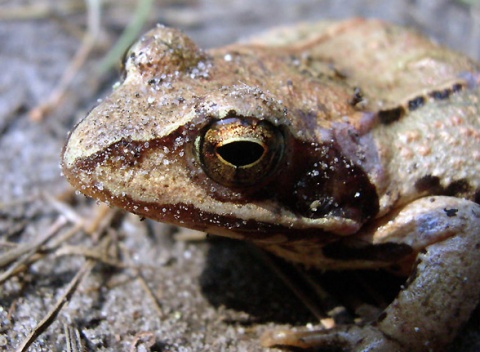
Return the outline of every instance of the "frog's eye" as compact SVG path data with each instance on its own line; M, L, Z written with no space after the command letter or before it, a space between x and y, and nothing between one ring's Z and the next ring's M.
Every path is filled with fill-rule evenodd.
M284 145L284 138L279 129L267 121L242 117L234 117L215 121L206 128L196 141L195 146L197 155L204 171L213 180L225 186L232 187L248 187L263 184L267 177L271 175L278 165L283 155Z

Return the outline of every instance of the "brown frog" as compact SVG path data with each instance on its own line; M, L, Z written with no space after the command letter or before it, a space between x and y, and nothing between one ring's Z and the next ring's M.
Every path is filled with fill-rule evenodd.
M63 174L80 192L145 217L232 238L250 241L284 258L311 267L332 270L382 268L411 273L403 289L376 321L364 326L350 325L306 333L274 334L267 344L306 347L334 346L357 351L437 351L445 349L476 305L480 292L480 112L479 65L466 57L439 46L412 31L375 20L356 19L340 22L323 22L276 30L245 43L204 51L178 30L158 26L143 36L126 54L124 79L111 94L88 114L72 131L62 154Z

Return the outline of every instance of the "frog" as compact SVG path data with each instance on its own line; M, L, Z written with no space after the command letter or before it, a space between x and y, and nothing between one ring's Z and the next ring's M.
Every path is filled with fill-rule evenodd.
M479 63L436 43L414 30L375 19L354 18L340 21L326 20L278 28L226 46L204 50L180 30L159 25L142 36L125 54L122 79L109 96L99 102L71 131L61 156L62 171L67 180L81 193L146 218L249 242L290 262L322 270L389 270L408 277L395 299L371 323L342 325L310 331L276 331L264 340L265 345L304 348L335 348L353 351L442 351L448 347L477 305L480 294L480 112Z

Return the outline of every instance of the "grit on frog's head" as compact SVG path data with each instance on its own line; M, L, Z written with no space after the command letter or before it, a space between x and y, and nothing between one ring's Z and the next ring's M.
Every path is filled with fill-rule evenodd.
M63 171L68 180L85 194L145 217L223 235L242 238L254 235L256 240L285 241L291 231L306 236L322 231L343 234L353 233L370 217L378 211L378 197L366 173L342 153L330 129L341 116L360 114L347 103L348 95L341 85L322 86L298 73L298 65L283 56L276 56L274 50L253 50L247 46L234 46L208 52L198 49L190 39L177 30L159 27L144 35L128 52L125 59L125 73L123 82L75 127L63 152Z

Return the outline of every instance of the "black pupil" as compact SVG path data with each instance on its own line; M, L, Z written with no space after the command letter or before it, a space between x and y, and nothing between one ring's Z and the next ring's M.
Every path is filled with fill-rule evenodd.
M259 144L254 142L246 141L235 141L216 148L216 151L224 160L237 167L245 166L251 164L255 162L261 158L264 152L263 147Z

